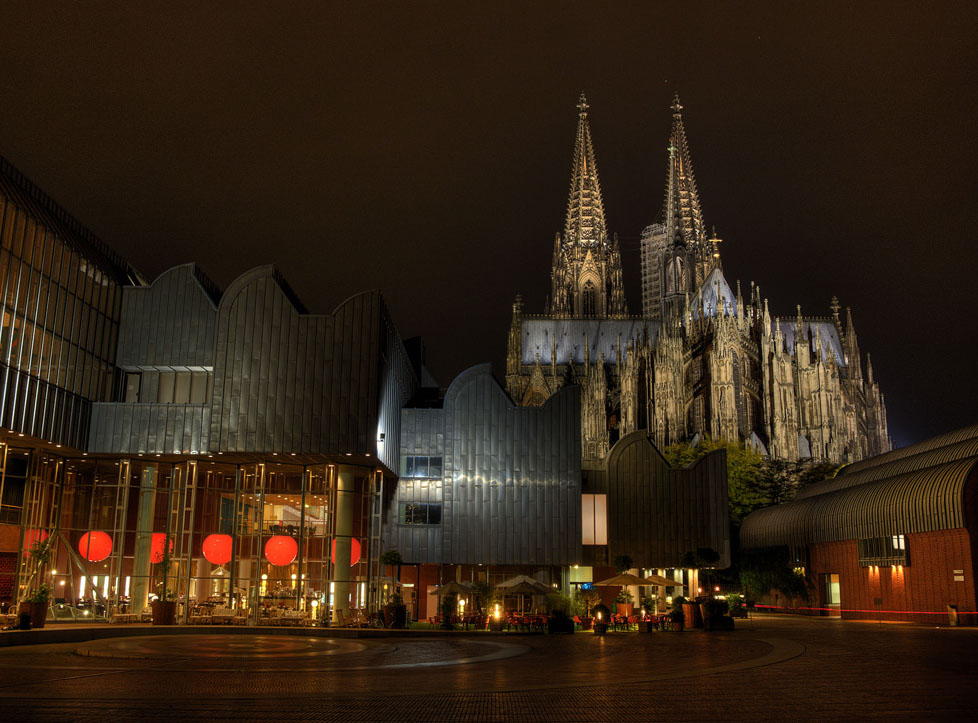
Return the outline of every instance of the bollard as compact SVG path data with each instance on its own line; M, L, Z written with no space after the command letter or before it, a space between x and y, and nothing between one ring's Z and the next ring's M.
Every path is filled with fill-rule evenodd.
M949 626L958 626L959 623L958 618L958 609L957 605L952 605L948 604L947 609L949 621Z

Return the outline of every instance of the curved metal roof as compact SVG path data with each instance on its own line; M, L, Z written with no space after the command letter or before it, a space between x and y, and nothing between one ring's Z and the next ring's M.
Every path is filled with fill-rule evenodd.
M880 480L898 475L916 471L970 457L978 457L978 437L910 456L895 459L886 463L868 467L856 472L848 473L849 467L836 477L812 484L799 491L794 499L800 499Z
M754 512L745 519L740 534L742 547L753 548L781 545L804 545L809 543L872 538L898 534L965 527L965 486L978 478L978 457L973 456L945 464L800 499Z
M840 471L839 476L848 475L870 468L890 463L892 461L927 452L971 439L978 438L978 424L952 431L929 439L917 444L897 449L890 452L850 464Z

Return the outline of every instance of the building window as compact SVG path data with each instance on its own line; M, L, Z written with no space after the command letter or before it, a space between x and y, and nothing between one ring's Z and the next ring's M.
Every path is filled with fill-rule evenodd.
M861 567L896 565L908 565L909 561L906 546L905 534L897 534L883 537L864 539L858 540L858 562Z
M838 574L825 574L825 603L828 605L840 605L841 601L840 582Z
M125 373L125 384L123 401L126 403L135 403L139 401L141 373Z
M441 524L441 504L435 504L400 503L398 513L398 523L402 525L419 526L428 526Z
M441 456L415 456L405 456L403 476L409 478L435 478L439 479L442 477L443 459Z
M607 494L582 494L582 545L607 545Z
M157 403L196 404L203 404L208 401L211 390L212 376L211 372L159 372Z
M596 290L594 284L590 281L585 283L582 294L582 308L583 316L588 317L596 316Z

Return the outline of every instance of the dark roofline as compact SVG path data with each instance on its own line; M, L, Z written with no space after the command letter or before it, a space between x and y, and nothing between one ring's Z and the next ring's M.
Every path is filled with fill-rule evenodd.
M0 155L0 188L10 194L13 201L23 205L25 210L35 216L36 221L45 226L58 237L121 285L140 286L145 285L145 280L133 266L50 197L5 158Z

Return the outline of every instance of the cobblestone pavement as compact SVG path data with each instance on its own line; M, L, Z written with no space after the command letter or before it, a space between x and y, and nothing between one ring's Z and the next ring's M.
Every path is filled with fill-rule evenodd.
M202 633L188 636L148 636L0 649L0 708L4 720L98 721L140 719L234 720L602 720L848 720L869 718L942 720L978 718L978 629L888 625L790 617L766 617L739 622L735 633L667 633L513 637L390 638L363 640Z

